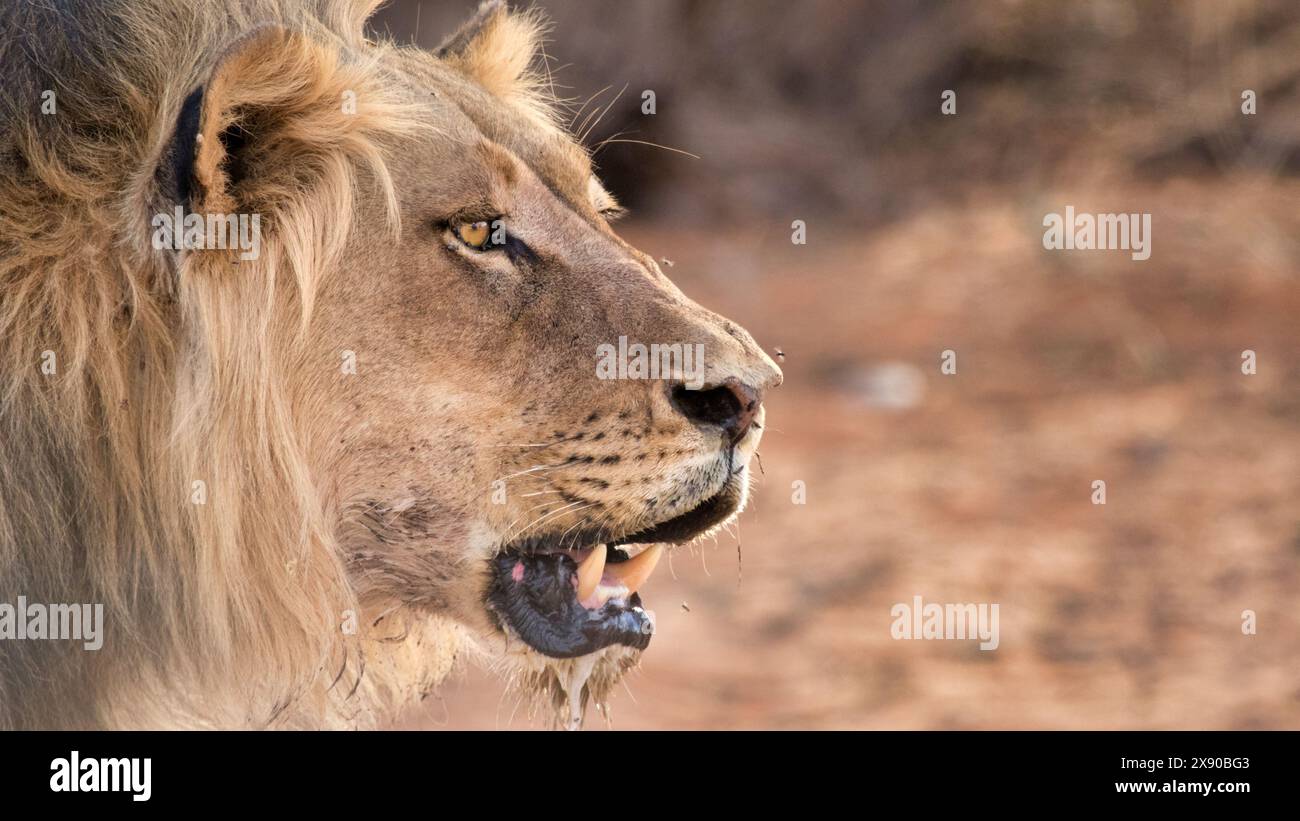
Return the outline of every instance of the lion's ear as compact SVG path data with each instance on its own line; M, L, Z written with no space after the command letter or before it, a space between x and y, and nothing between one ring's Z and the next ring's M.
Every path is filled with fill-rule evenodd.
M490 20L508 13L504 0L483 0L474 14L466 21L434 51L440 59L454 59L466 52L472 42L485 32Z
M436 50L436 55L478 83L487 91L506 100L533 93L533 80L528 69L541 45L545 24L536 12L511 13L503 0L485 0L474 15Z
M275 188L284 186L304 157L310 159L310 143L325 143L348 127L342 101L337 55L302 34L269 24L252 30L233 43L217 61L206 82L187 97L179 115L162 176L170 181L176 201L198 211L233 212L264 207Z

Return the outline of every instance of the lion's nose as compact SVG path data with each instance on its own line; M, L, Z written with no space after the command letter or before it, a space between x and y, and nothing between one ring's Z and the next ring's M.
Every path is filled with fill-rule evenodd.
M677 410L697 425L719 427L727 433L732 443L740 441L749 430L761 406L761 391L732 376L715 387L692 390L683 385L676 385L671 392L672 403Z

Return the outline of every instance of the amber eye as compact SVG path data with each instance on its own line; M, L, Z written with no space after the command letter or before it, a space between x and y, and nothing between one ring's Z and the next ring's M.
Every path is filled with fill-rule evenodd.
M475 250L483 251L488 249L492 236L490 223L486 221L460 223L454 226L454 231L462 243Z

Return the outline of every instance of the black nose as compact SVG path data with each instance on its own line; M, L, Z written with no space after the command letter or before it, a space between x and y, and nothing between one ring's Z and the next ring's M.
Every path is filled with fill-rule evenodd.
M679 384L671 390L671 400L676 409L697 425L719 427L726 431L733 443L738 442L748 432L761 405L761 393L733 376L717 387L693 390Z

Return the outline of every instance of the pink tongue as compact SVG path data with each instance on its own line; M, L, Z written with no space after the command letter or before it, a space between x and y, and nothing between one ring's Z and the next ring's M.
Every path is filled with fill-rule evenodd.
M622 594L626 589L618 576L606 571L603 575L595 591L589 597L579 602L583 607L590 610L600 609L608 600Z

